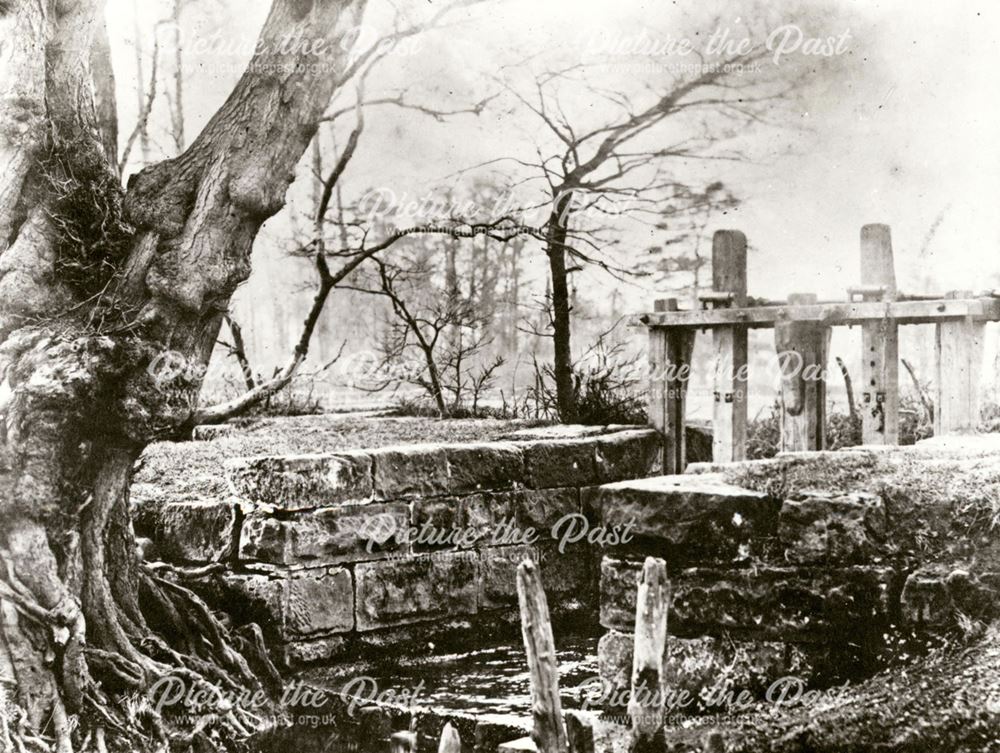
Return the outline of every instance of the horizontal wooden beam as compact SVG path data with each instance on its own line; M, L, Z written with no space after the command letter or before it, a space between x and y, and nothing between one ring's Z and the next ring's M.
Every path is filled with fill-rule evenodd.
M742 325L752 328L769 328L780 322L814 322L832 326L861 324L875 320L893 320L898 324L923 324L955 319L967 319L975 321L1000 321L1000 298L982 298L876 302L870 301L748 307L749 308L693 310L649 313L638 316L638 323L652 327L708 328L717 326Z

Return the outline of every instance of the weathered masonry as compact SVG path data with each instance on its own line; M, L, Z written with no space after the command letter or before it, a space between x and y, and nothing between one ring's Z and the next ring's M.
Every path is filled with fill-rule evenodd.
M597 609L600 548L586 538L594 528L585 513L582 490L611 482L648 476L661 465L659 436L642 427L560 427L561 438L545 437L547 430L514 433L509 440L468 444L427 444L305 455L236 457L225 462L228 491L211 499L162 499L139 487L132 491L139 508L136 533L151 540L152 556L192 575L188 583L215 605L232 613L235 622L258 622L269 642L290 665L328 660L389 644L485 637L490 631L516 625L515 567L526 557L538 560L560 615L585 615L590 624ZM521 540L529 528L538 534L533 544ZM470 532L482 534L473 541L456 540ZM567 519L554 539L552 527ZM426 523L431 538L417 533Z
M598 649L602 679L618 691L626 692L631 681L637 586L646 556L663 559L670 582L669 644L664 651L664 671L671 688L688 688L694 696L723 677L757 694L777 679L789 675L822 683L867 676L895 649L895 639L950 630L962 620L987 624L1000 614L1000 541L995 524L1000 446L997 435L934 438L910 447L860 448L835 452L786 453L772 459L723 464L692 464L686 474L610 483L587 493L587 505L602 524L633 519L635 538L623 545L605 547L600 576L600 622L605 631Z
M713 241L712 264L713 289L699 295L701 309L679 310L676 298L657 301L653 312L638 317L649 329L649 421L665 438L665 473L679 473L685 465L685 398L695 332L711 329L715 358L713 425L713 458L716 463L745 460L747 420L747 330L753 328L772 328L782 371L781 451L824 450L826 390L823 376L832 326L861 326L863 355L863 443L867 445L897 445L899 440L898 326L910 324L936 324L936 436L975 428L978 418L979 375L985 322L1000 320L1000 297L957 290L942 296L905 295L897 291L889 226L872 223L861 228L861 285L847 289L847 301L819 301L813 294L791 294L785 302L758 300L747 295L747 242L743 233L734 230L716 231Z

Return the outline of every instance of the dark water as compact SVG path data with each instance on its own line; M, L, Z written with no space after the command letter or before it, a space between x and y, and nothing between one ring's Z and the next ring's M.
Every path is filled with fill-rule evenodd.
M525 719L530 715L530 697L529 676L523 645L510 643L484 647L465 652L403 658L390 664L369 666L360 671L375 680L379 689L408 689L423 684L415 700L415 706L432 708L436 711ZM564 705L569 708L579 707L582 686L598 675L597 636L564 637L557 649L561 689ZM359 670L353 669L349 672L333 667L308 673L301 678L338 694Z
M524 648L518 643L501 643L460 653L428 654L424 656L393 657L377 664L359 663L348 666L343 663L310 670L295 678L312 687L322 688L337 696L348 683L362 676L373 681L380 691L403 691L421 685L411 708L432 710L435 716L473 717L502 725L523 726L530 720L530 687ZM386 740L360 740L358 729L335 722L324 722L314 728L300 720L288 726L262 733L250 744L256 753L357 753L389 750ZM583 687L597 675L597 636L577 637L563 636L557 651L560 674L560 688L564 707L579 707Z

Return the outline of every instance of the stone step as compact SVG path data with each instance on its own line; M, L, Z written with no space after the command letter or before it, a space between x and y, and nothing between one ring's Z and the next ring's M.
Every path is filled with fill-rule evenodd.
M764 494L725 483L720 474L662 476L619 482L584 491L584 508L604 527L630 530L630 540L621 542L625 549L643 550L643 544L652 545L651 553L678 561L701 562L727 562L735 560L752 542L776 535L780 502Z
M677 565L719 564L754 558L779 564L828 565L877 564L893 553L884 506L879 495L863 492L837 493L807 490L794 493L784 501L765 493L727 483L721 472L654 477L620 482L584 491L584 508L604 527L630 530L630 539L616 546L621 551L661 556Z

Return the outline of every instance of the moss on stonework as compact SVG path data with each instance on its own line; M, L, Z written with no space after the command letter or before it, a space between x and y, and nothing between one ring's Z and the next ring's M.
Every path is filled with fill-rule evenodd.
M995 625L971 643L951 643L908 665L878 674L856 685L808 694L785 693L786 704L763 703L732 721L721 723L707 718L693 728L669 730L666 750L700 753L707 730L713 727L721 731L728 753L877 753L893 752L980 753L1000 750L1000 631Z
M995 531L1000 522L1000 453L975 454L930 446L913 448L859 449L847 451L784 454L769 460L733 464L719 468L728 483L766 493L782 501L807 490L821 490L834 493L863 492L877 494L885 505L891 533L892 555L887 558L903 569L929 564L974 561L983 569L1000 568L1000 546Z

